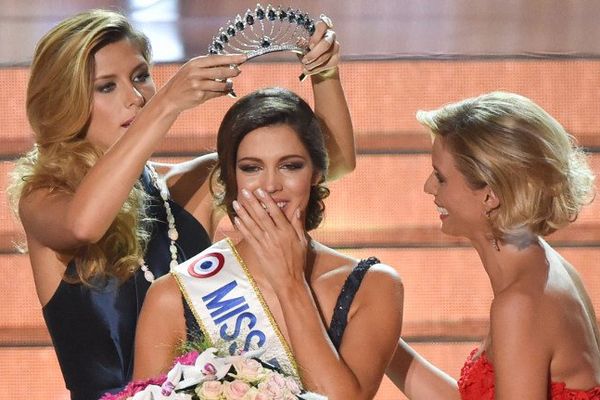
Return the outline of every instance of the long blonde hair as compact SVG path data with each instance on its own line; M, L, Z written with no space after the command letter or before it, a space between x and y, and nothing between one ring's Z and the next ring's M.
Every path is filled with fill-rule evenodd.
M17 214L20 199L38 189L47 189L51 192L74 193L83 178L102 154L101 150L85 139L91 116L93 100L94 54L104 46L127 38L135 45L146 60L150 61L151 51L148 39L140 32L135 30L122 14L105 10L92 10L74 16L61 22L44 36L36 47L27 90L26 106L28 119L35 136L35 144L32 150L16 161L7 192L12 209ZM145 226L145 194L140 185L136 184L109 229L99 242L84 246L75 253L76 276L64 276L67 281L89 283L91 278L99 276L114 276L124 281L138 268L138 259L143 255L149 235Z

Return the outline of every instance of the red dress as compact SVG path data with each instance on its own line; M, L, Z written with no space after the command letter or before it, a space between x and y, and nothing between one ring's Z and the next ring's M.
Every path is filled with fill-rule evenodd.
M474 349L467 359L461 371L461 375L458 384L459 391L462 400L494 400L494 371L493 366L487 358L484 351L478 358L474 359L478 349ZM559 382L551 382L549 400L600 400L600 386L591 389L586 391L582 390L574 390L566 388L565 383Z

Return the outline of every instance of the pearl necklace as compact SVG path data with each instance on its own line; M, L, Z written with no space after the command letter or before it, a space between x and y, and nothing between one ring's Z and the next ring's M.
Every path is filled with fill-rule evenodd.
M179 264L177 257L177 247L175 242L178 238L178 232L175 225L175 220L168 201L170 196L166 181L160 177L154 168L149 163L148 166L154 186L159 190L165 208L168 226L168 236L171 242L169 248L171 255L170 269L172 269ZM143 258L139 258L138 262L144 274L144 278L150 283L154 281L155 277Z

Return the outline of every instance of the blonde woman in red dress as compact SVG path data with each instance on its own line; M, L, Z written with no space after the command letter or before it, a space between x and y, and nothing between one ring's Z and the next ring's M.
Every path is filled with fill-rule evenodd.
M491 305L489 331L480 346L469 355L458 382L431 364L401 340L387 373L410 400L460 399L533 400L600 399L600 341L595 312L576 270L542 238L572 222L577 216L582 206L593 198L594 177L584 155L561 125L540 107L525 97L510 93L495 92L445 106L435 111L417 113L417 119L431 130L433 139L432 159L433 171L425 183L424 191L431 195L440 215L442 232L450 235L466 237L477 251L490 281L494 297Z

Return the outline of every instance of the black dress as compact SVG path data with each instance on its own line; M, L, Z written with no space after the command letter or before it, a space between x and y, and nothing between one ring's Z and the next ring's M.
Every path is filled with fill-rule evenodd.
M142 271L138 270L135 275L120 285L115 278L93 282L93 287L61 281L55 293L42 310L58 359L67 388L71 391L71 398L75 400L96 400L106 392L117 393L132 379L135 329L143 301L150 284L145 279ZM169 251L170 241L167 235L168 227L164 205L158 190L152 183L149 172L146 168L140 179L144 189L151 197L148 215L151 219L151 236L145 257L146 263L156 278L168 273L171 256ZM179 235L177 242L179 263L211 246L210 239L206 231L194 217L174 202L169 201ZM67 267L66 274L74 274L75 266L72 261Z

